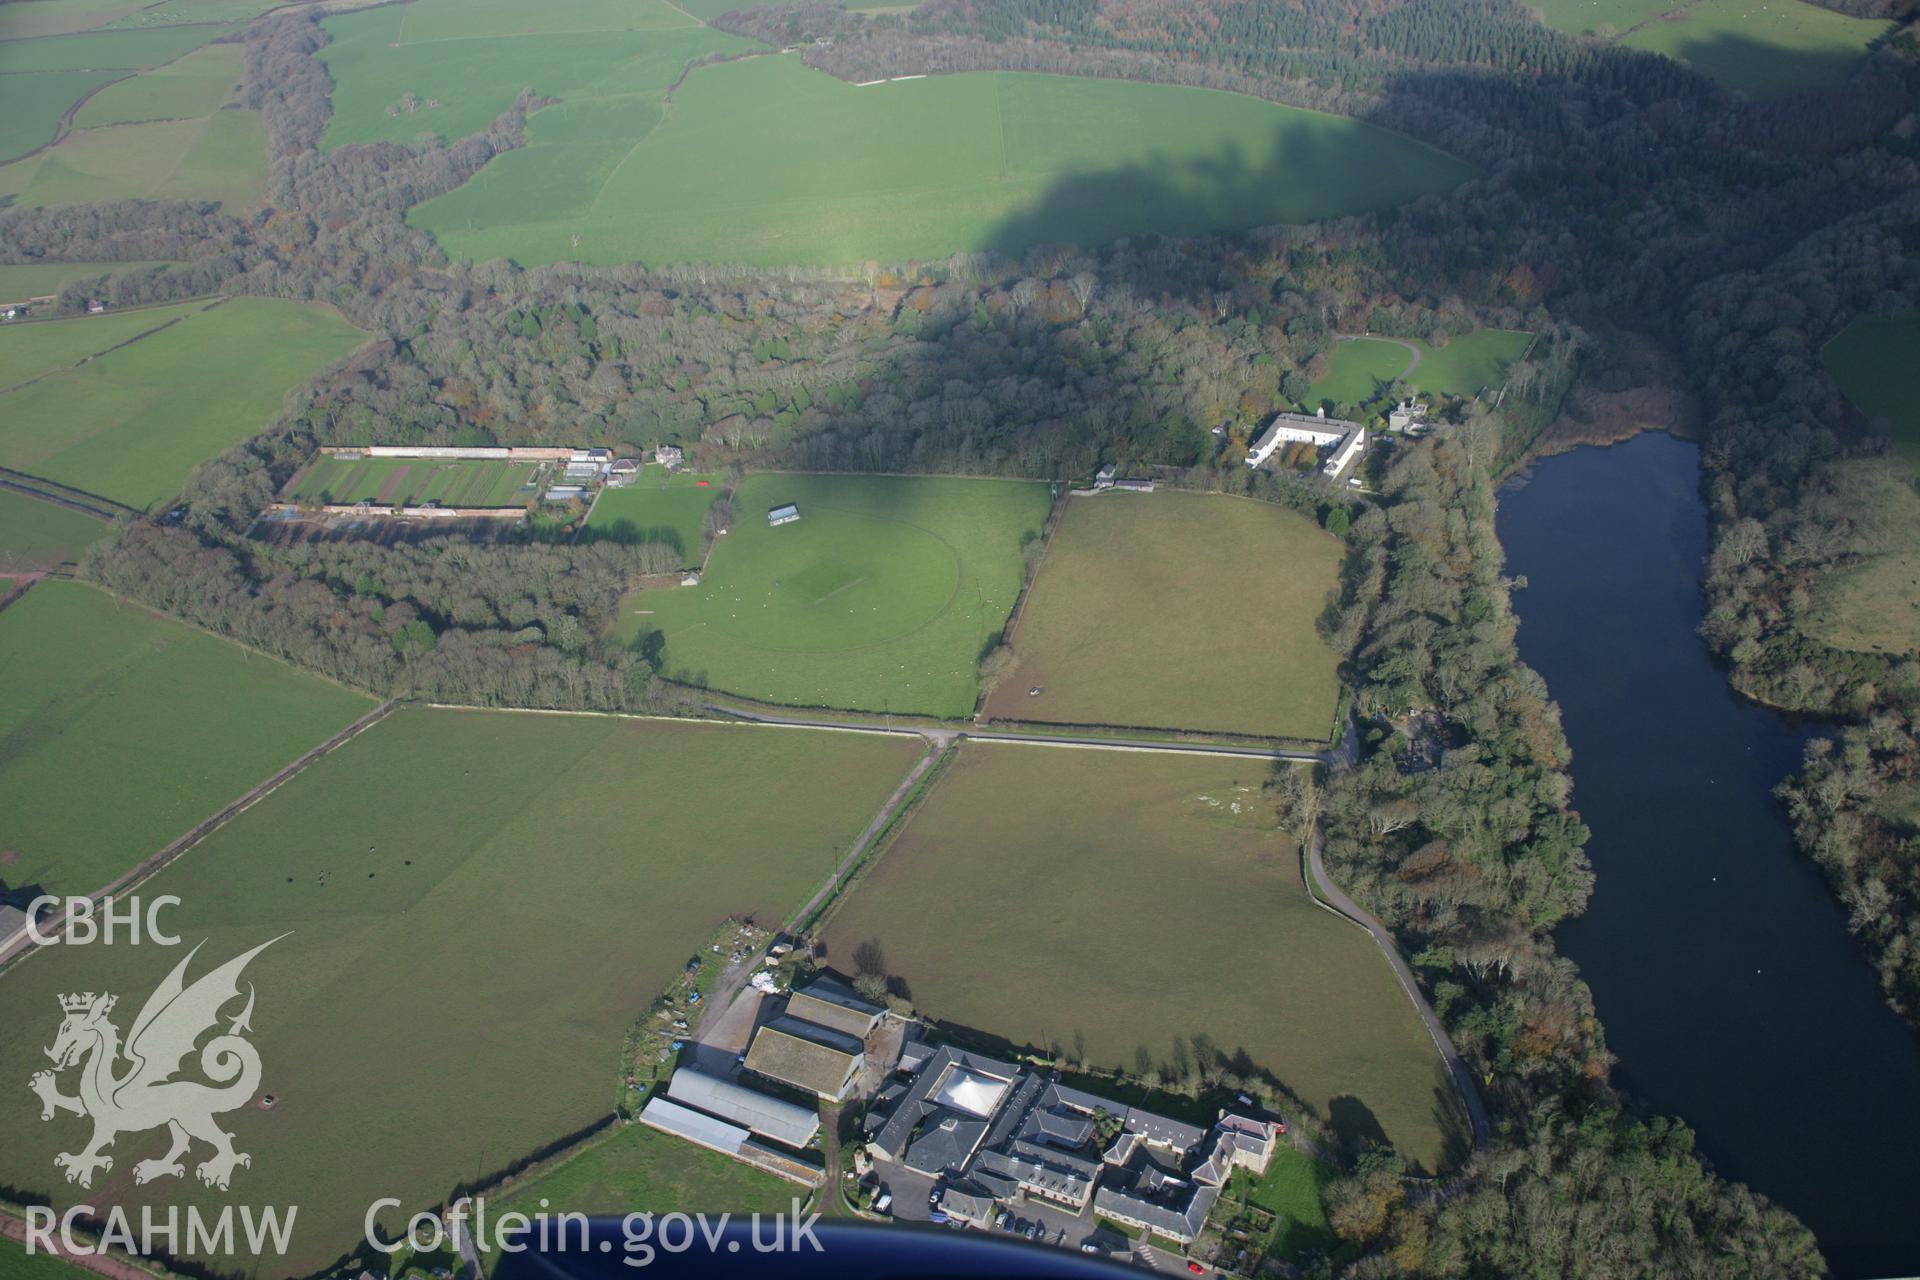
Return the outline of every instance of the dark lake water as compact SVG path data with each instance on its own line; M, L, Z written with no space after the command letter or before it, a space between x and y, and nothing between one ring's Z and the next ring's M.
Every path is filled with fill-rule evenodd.
M1841 1280L1920 1273L1920 1040L1883 1005L1873 971L1846 931L1843 913L1814 866L1799 854L1772 788L1796 767L1811 728L1738 700L1694 633L1702 614L1698 580L1708 541L1695 447L1662 435L1644 435L1612 448L1588 448L1546 459L1502 491L1498 527L1510 570L1530 581L1516 596L1521 656L1546 678L1572 744L1576 807L1589 827L1598 887L1586 914L1559 930L1560 945L1582 968L1619 1064L1615 1081L1652 1110L1683 1117L1718 1168L1794 1211L1812 1228Z

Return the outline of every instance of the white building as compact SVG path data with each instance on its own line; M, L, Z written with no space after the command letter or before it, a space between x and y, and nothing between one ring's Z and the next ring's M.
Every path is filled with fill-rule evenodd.
M1408 399L1402 401L1389 413L1388 430L1392 432L1417 432L1426 428L1425 419L1430 407L1425 403Z
M767 518L770 526L778 526L798 521L800 517L796 504L788 504L773 509L768 512Z
M662 445L655 450L654 460L661 465L669 469L674 469L683 465L684 457L682 449L676 446Z
M1323 469L1325 474L1332 479L1339 479L1364 452L1366 441L1365 429L1356 425L1352 432L1339 447Z
M1307 443L1320 447L1336 444L1360 426L1356 423L1337 419L1327 419L1323 408L1314 415L1289 412L1277 413L1249 450L1247 465L1251 468L1259 468L1285 443Z

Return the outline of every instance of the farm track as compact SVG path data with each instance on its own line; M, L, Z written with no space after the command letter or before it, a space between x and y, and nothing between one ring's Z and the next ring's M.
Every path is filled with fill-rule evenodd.
M123 515L136 516L140 513L114 503L110 500L61 486L0 467L0 487L110 522ZM13 476L58 488L64 492L52 492L15 480Z
M152 877L228 822L327 755L387 717L402 704L396 698L384 702L239 797L89 897L95 900L132 888ZM35 950L24 933L4 952L0 952L0 969ZM64 910L50 918L42 931L49 932L58 928L64 918Z

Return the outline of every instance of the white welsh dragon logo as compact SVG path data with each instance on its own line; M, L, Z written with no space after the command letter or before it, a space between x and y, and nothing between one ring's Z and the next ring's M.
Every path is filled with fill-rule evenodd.
M34 1074L29 1085L41 1100L43 1122L64 1111L93 1119L92 1140L79 1152L58 1154L54 1161L69 1181L88 1188L96 1172L112 1169L112 1159L104 1153L118 1135L168 1126L172 1144L164 1157L139 1161L133 1169L136 1184L185 1173L181 1160L195 1138L215 1148L211 1157L197 1166L196 1175L206 1185L226 1191L235 1168L250 1165L250 1156L233 1150L232 1136L216 1125L214 1117L250 1102L262 1077L258 1052L240 1033L249 1031L255 996L249 983L245 1008L199 1050L199 1068L215 1085L175 1078L204 1032L217 1027L221 1008L240 995L238 978L246 964L276 938L248 951L186 986L184 976L198 946L181 961L146 1001L122 1045L117 1028L107 1019L117 1001L115 995L86 993L60 997L65 1017L48 1055L55 1067ZM77 1096L60 1094L55 1074L76 1066L81 1068Z

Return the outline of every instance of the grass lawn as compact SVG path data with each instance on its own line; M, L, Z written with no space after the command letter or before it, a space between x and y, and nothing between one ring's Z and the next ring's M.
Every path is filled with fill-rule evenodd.
M706 512L722 494L718 477L687 472L669 473L663 468L648 466L630 488L603 490L595 504L582 541L608 540L626 543L657 543L679 548L684 566L698 565L702 549L702 527Z
M488 1210L494 1222L507 1212L558 1215L577 1212L589 1215L625 1216L630 1213L704 1212L711 1214L792 1213L795 1201L806 1202L807 1189L720 1154L637 1123L617 1128L586 1151L534 1178L488 1197ZM500 1255L494 1254L487 1261L497 1264Z
M1527 5L1536 11L1547 26L1573 35L1590 34L1613 37L1658 14L1678 7L1685 0L1527 0Z
M156 120L206 117L219 109L244 76L244 46L234 43L205 46L169 64L108 87L89 100L74 119L76 127L84 128Z
M523 505L535 495L528 487L539 468L537 463L498 460L344 459L320 455L290 481L283 496L295 500L342 504L371 501L384 505L415 505L433 501L443 507L493 508Z
M873 735L512 712L405 709L308 769L152 880L145 892L183 898L172 917L185 939L207 942L199 967L280 936L246 971L259 993L252 1024L275 1108L234 1110L221 1117L253 1164L237 1173L231 1196L186 1182L131 1186L132 1162L163 1149L164 1133L121 1139L114 1169L88 1191L55 1180L51 1158L81 1140L76 1123L40 1124L36 1100L23 1087L0 1093L0 1183L52 1191L58 1203L299 1204L293 1247L273 1274L311 1274L361 1239L362 1219L374 1197L401 1197L409 1214L610 1112L624 1032L728 915L778 922L821 883L919 755L917 742ZM26 1079L58 1021L57 993L78 989L122 993L122 1030L143 996L182 956L163 947L59 947L0 977L0 1024L21 1030L0 1040L0 1077Z
M0 489L0 569L15 570L46 568L75 559L89 545L111 532L110 525L71 508L31 497L10 489Z
M1277 831L1260 789L1268 774L1262 762L1038 747L981 741L967 743L881 857L830 918L825 932L829 963L846 969L861 942L879 941L890 974L905 981L920 1012L1024 1044L1054 1046L1089 1063L1137 1070L1138 1059L1169 1063L1175 1039L1203 1033L1227 1056L1243 1053L1325 1115L1381 1130L1407 1158L1433 1170L1448 1158L1438 1106L1453 1104L1443 1064L1369 935L1312 903L1302 885L1297 844Z
M1847 77L1866 56L1868 43L1890 28L1886 21L1853 18L1797 0L1694 0L1677 20L1652 20L1623 39L1623 44L1677 58L1729 87L1761 97Z
M1842 464L1835 473L1841 502L1858 514L1857 530L1849 561L1820 575L1813 589L1812 607L1798 621L1799 629L1811 638L1841 650L1883 653L1920 653L1920 499L1908 466L1875 459L1860 459Z
M58 893L92 893L368 710L371 699L80 584L44 579L0 615L0 762L0 812L8 815L0 855L0 879L14 886L39 883Z
M207 116L74 130L52 148L0 169L0 196L13 196L20 206L37 206L138 199L219 201L229 213L255 209L262 200L266 175L264 126L257 111L219 110Z
M1893 440L1898 454L1910 465L1920 469L1920 404L1915 401L1905 379L1916 352L1920 352L1920 313L1891 319L1875 316L1858 316L1825 345L1821 353L1822 363L1872 428Z
M1296 1148L1284 1144L1277 1147L1265 1173L1257 1181L1247 1171L1236 1172L1228 1195L1237 1203L1243 1195L1246 1203L1276 1216L1270 1252L1279 1258L1293 1257L1306 1248L1327 1249L1338 1243L1326 1216L1322 1192L1338 1175L1338 1171Z
M958 717L970 716L978 696L978 663L984 648L1006 623L1024 573L1022 547L1044 524L1049 502L1047 486L1036 482L907 477L762 474L747 477L736 494L734 528L714 548L700 586L640 590L623 603L619 633L632 644L657 631L665 638L665 674L688 683L776 703ZM799 505L800 522L769 528L765 513L787 502Z
M578 113L591 90L562 92L570 103L535 115L526 148L499 156L464 187L414 209L409 220L434 234L456 258L591 262L717 260L766 264L939 258L957 250L1018 249L1037 242L1097 243L1146 229L1181 234L1314 219L1381 207L1456 185L1473 172L1464 163L1401 136L1354 120L1293 109L1233 94L1145 83L1016 73L969 73L858 88L807 68L795 57L764 57L699 68L681 85L664 120L653 104L594 104L591 137L578 122L548 130L548 112Z
M30 265L0 265L0 301L17 302L36 297L55 295L69 282L119 272L129 272L170 265L159 261L131 262L58 262ZM6 374L0 376L0 387L17 381L11 359Z
M1214 495L1172 492L1150 494L1112 493L1070 501L1011 640L1017 664L992 693L984 710L994 719L1164 729L1187 729L1322 741L1330 733L1338 695L1337 657L1316 634L1315 622L1336 582L1343 544L1298 513L1255 501Z
M165 310L182 316L177 322L75 367L62 368L0 395L0 463L138 508L172 498L196 464L257 433L276 416L287 393L358 346L365 336L328 307L270 299L244 298ZM100 340L92 327L106 318L122 322L114 332L150 328L161 311L106 317L85 317L0 332L0 353L18 334L29 335L40 367Z
M324 21L332 42L319 53L334 81L331 113L323 139L324 148L369 141L410 141L424 131L450 140L478 131L513 104L523 87L556 98L611 98L643 92L658 97L689 62L709 54L761 48L757 43L706 28L662 0L545 0L536 7L514 0L417 0L413 3L342 14ZM399 109L409 93L415 99L415 110Z
M1503 383L1507 368L1524 353L1532 335L1521 331L1482 329L1454 338L1438 347L1419 339L1394 340L1368 339L1336 343L1329 354L1330 372L1310 388L1307 409L1327 404L1342 410L1353 410L1373 399L1382 385L1403 377L1411 389L1422 394L1469 398ZM1409 346L1419 353L1419 363L1409 375L1406 371L1413 358Z

